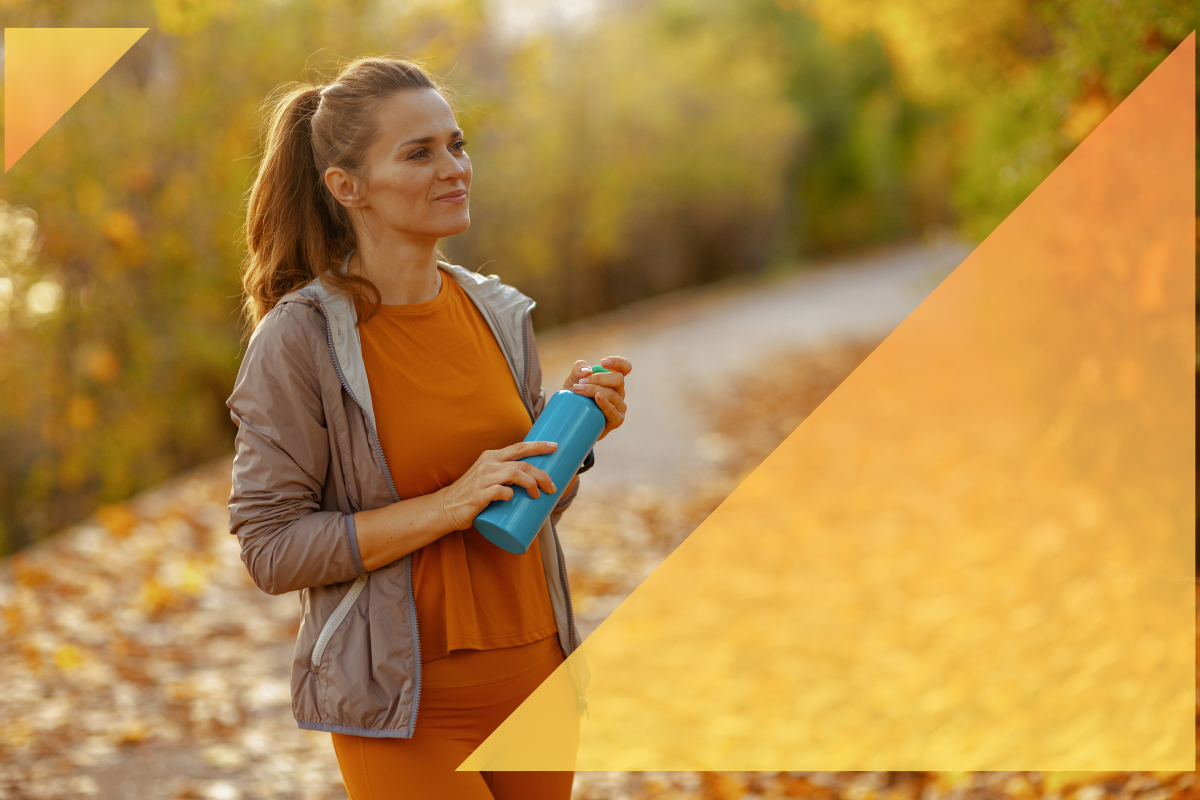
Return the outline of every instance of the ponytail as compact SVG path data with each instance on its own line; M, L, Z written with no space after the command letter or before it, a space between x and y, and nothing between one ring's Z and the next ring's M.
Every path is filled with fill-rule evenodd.
M376 134L373 114L380 101L395 92L419 87L445 91L420 65L399 59L366 57L350 62L329 85L284 84L285 93L266 103L265 146L261 167L250 193L245 233L249 252L243 266L243 313L251 331L283 296L319 277L329 290L345 293L353 299L363 320L382 302L378 288L365 277L341 272L342 258L357 245L354 229L347 211L330 193L322 178L327 168L335 165L356 173L363 167L363 155Z

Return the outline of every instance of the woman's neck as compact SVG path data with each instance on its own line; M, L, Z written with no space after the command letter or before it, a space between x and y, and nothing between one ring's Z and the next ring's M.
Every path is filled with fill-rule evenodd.
M440 291L442 278L434 248L436 244L414 246L401 243L392 243L387 246L375 243L361 241L349 261L348 271L368 279L379 289L382 303L386 305L406 305L424 302L434 299Z

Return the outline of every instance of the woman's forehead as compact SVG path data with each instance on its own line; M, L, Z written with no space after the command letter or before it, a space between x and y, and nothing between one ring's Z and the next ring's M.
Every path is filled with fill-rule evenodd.
M382 138L386 140L389 147L398 146L413 140L429 138L441 138L456 133L458 128L452 109L442 96L434 89L400 91L387 99L379 110Z

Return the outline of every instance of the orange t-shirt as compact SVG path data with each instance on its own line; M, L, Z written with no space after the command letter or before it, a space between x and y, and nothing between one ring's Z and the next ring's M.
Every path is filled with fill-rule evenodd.
M435 299L415 304L385 306L358 327L376 418L377 431L396 489L402 499L433 493L460 478L486 449L498 449L521 441L533 426L504 355L481 312L452 277L439 269L442 285ZM557 632L537 538L523 555L512 554L489 542L473 527L448 533L414 552L413 573L422 663L461 648L484 650L516 646L538 641Z

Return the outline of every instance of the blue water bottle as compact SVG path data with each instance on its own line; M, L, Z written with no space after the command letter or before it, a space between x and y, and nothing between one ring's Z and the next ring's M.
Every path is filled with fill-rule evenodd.
M607 419L592 398L567 390L560 390L552 395L524 441L552 441L559 445L554 452L520 459L547 472L556 488L554 495L541 491L537 499L532 498L524 487L512 483L513 497L509 500L494 500L474 518L474 526L483 536L504 550L518 555L525 553L555 505L603 431ZM601 366L592 366L592 373L610 372Z

